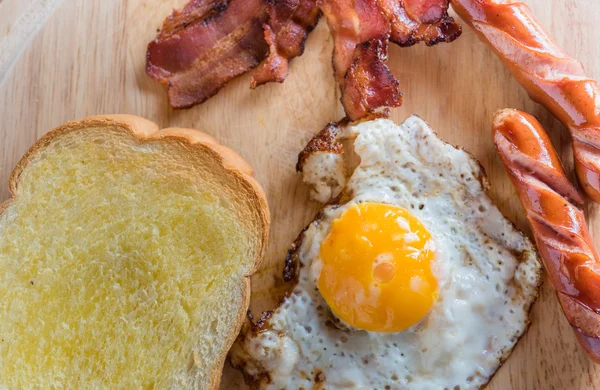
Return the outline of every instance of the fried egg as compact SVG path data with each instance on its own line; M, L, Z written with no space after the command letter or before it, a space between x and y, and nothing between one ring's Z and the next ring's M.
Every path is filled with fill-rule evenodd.
M257 325L245 327L231 352L231 363L243 371L247 380L256 389L474 389L486 384L512 350L528 326L528 313L538 293L541 267L534 245L504 217L486 194L486 181L479 163L467 153L442 142L425 122L413 116L399 126L388 120L378 119L340 128L329 126L314 139L301 156L300 166L315 198L330 202L301 235L288 258L296 260L296 284L279 307ZM347 154L339 142L341 138L351 139L360 161L350 174L346 173Z

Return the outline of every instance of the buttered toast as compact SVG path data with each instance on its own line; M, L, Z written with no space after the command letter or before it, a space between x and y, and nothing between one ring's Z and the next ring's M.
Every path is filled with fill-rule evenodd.
M121 115L88 118L65 124L47 134L30 149L14 170L9 185L13 197L0 206L0 389L66 388L79 389L217 389L225 356L241 327L249 302L249 276L254 273L265 251L269 225L269 212L266 198L249 165L235 153L201 132L187 129L159 129L154 123L138 117Z

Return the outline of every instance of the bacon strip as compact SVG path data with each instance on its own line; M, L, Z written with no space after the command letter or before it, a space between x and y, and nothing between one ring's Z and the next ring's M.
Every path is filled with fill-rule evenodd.
M168 87L170 105L175 108L186 108L203 102L217 93L227 82L257 66L251 77L251 88L273 81L283 82L289 73L289 61L303 53L306 39L317 23L322 11L326 16L334 41L334 71L342 93L341 101L348 117L355 121L384 107L396 107L402 104L398 83L386 65L389 39L405 47L424 40L429 46L442 41L449 42L460 36L461 29L447 14L449 0L192 0L180 11L175 11L166 20L156 39L148 45L146 70L149 75Z
M269 19L268 23L264 24L264 37L270 48L269 57L252 73L251 88L273 81L278 82L283 82L289 73L289 62L292 58L302 55L304 50L304 45L309 33L314 29L321 15L320 11L317 5L317 0L266 0Z
M399 82L393 77L386 64L390 24L378 5L374 0L319 0L319 6L325 15L334 40L334 49L333 62L335 75L342 92L341 100L349 120L356 120L384 106L401 106L401 94L398 88Z
M422 41L427 45L431 46L441 42L451 42L458 38L462 32L461 27L448 14L449 0L377 0L382 10L391 22L391 33L390 40L395 43L401 46L410 46Z
M255 67L266 57L269 49L264 39L262 26L268 17L262 0L194 0L180 11L175 11L165 22L156 39L148 45L146 72L160 83L168 86L169 101L173 108L186 108L203 102L214 95L229 81Z
M352 120L359 119L373 113L375 108L386 107L394 107L402 105L402 94L399 90L399 83L390 71L385 63L387 59L387 42L377 39L373 39L358 46L355 51L353 62L346 74L342 88L342 95L341 100L348 116Z
M373 39L386 39L390 30L389 22L382 14L378 5L372 0L319 0L318 5L325 15L334 40L334 53L333 62L334 70L338 83L343 84L346 72L352 64L355 50L358 45Z

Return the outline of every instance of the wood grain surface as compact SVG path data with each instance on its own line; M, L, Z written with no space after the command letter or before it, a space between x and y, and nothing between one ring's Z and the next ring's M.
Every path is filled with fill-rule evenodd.
M63 122L94 114L125 113L143 116L157 122L160 127L174 126L198 128L214 136L222 143L236 150L251 163L268 196L273 218L270 247L260 272L253 279L253 309L269 309L284 293L281 274L287 248L299 232L315 215L319 205L308 200L308 192L294 169L298 153L309 139L329 121L341 119L342 113L331 67L332 41L323 20L309 39L305 55L293 61L291 76L282 84L270 84L251 92L247 75L235 80L205 104L185 111L173 111L168 107L165 90L144 73L146 45L171 9L183 5L183 0L0 0L0 202L9 196L7 185L9 174L21 156L37 138ZM541 107L531 102L488 48L479 42L473 32L465 28L463 36L456 42L429 48L422 46L405 49L391 46L389 65L400 81L405 99L404 106L392 111L392 118L399 123L413 112L428 121L444 140L462 147L474 154L486 169L491 183L491 195L503 212L521 228L528 231L520 205L493 147L491 136L491 118L495 110L507 107L521 108L536 115L547 128L569 171L572 167L569 137L563 127ZM549 285L545 284L532 312L532 326L487 389L600 389L600 367L590 362L579 348ZM600 2L596 0L526 0L542 23L569 53L582 61L590 75L600 78ZM592 235L600 237L599 206L588 205L587 209ZM238 373L226 367L222 389L242 388Z

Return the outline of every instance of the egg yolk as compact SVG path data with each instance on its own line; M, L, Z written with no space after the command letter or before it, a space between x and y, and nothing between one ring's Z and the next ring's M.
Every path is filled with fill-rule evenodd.
M330 308L336 316L351 326L363 330L377 332L399 332L416 324L430 311L438 296L438 282L433 272L435 249L430 234L420 221L407 210L396 206L376 203L362 203L349 208L337 219L332 222L331 231L321 245L320 252L322 267L318 280L318 288Z

